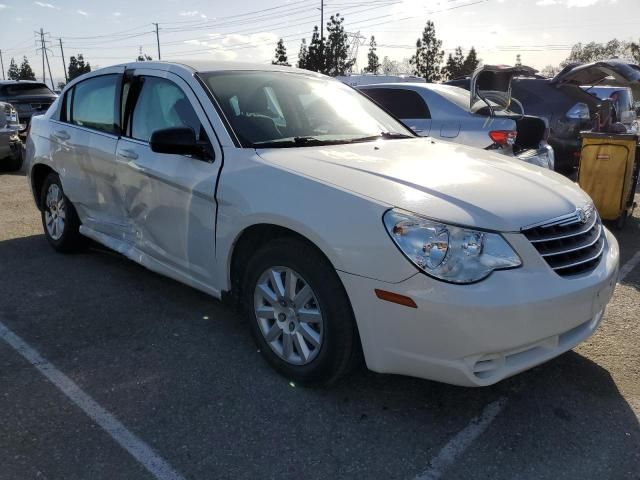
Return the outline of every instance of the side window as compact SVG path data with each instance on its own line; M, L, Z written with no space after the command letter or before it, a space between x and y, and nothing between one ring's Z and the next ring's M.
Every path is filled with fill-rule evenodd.
M364 93L396 117L400 119L430 119L431 115L427 105L421 96L416 92L409 90L377 88L372 88L368 89L363 89Z
M70 115L71 123L81 126L112 134L117 134L116 109L116 94L120 76L118 75L104 75L86 80L76 85L73 89L73 95L71 96L72 104ZM69 94L67 94L67 102L69 98Z
M201 124L190 102L182 90L174 83L166 79L155 77L144 77L142 87L133 111L131 125L131 138L148 142L153 132L162 129L180 127L192 127L198 139L202 132Z
M73 95L74 87L65 92L64 96L60 110L60 121L66 122L70 122L71 118L71 104Z

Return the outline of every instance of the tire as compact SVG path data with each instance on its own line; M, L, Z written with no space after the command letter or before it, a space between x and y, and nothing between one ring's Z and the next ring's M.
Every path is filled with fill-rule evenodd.
M81 224L74 206L64 194L58 174L52 172L48 175L43 184L40 199L42 223L46 239L49 243L56 251L64 253L69 253L80 250L85 245L84 238L79 231L80 224Z
M22 155L23 154L18 154L17 156L11 159L7 162L6 169L9 172L17 172L21 170L23 162Z
M625 227L627 219L627 215L626 211L622 211L624 212L617 218L615 222L615 226L617 230L621 230Z
M343 286L334 268L321 253L304 241L294 238L279 238L262 247L249 261L245 273L242 290L243 303L252 334L261 353L268 363L283 376L300 384L325 384L333 382L346 374L357 361L360 344L351 306ZM282 285L279 292L286 291L282 301L273 301L275 275L279 278ZM287 346L287 335L292 342ZM265 288L271 292L265 295Z

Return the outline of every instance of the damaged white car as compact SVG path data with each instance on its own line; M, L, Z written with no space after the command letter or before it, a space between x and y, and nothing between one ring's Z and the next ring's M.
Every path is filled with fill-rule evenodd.
M368 367L373 371L404 374L467 386L489 385L550 359L574 347L596 331L615 286L619 260L618 243L601 222L587 195L565 177L491 152L417 136L370 100L339 82L321 75L288 67L223 63L196 65L148 62L106 67L72 81L45 115L33 118L27 144L29 179L48 243L62 253L79 247L86 236L151 269L242 307L262 355L280 374L301 383L329 382L345 374L362 353Z

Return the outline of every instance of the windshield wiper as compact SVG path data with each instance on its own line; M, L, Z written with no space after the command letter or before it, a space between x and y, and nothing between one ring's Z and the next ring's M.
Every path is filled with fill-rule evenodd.
M386 132L386 131L379 134L380 135L376 135L351 139L344 143L355 143L371 141L382 139L386 140L391 139L397 139L414 138L416 136L397 132Z
M345 141L341 140L325 140L310 136L296 136L296 137L265 141L252 143L254 148L270 148L274 147L279 148L284 148L308 146L315 146L342 143Z
M312 136L300 136L260 142L254 142L252 146L255 148L286 148L312 146L334 145L356 143L386 139L414 138L414 136L406 134L394 132L382 132L378 135L348 139L323 139Z

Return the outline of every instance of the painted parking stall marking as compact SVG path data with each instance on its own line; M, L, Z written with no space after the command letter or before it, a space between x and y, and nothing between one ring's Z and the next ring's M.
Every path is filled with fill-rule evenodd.
M183 480L182 476L156 453L151 447L130 431L116 418L101 406L87 394L75 383L0 321L0 338L24 358L116 441L123 448L131 455L158 480Z
M640 262L640 250L634 254L632 258L627 261L620 269L618 279L618 283L622 282L626 277Z
M414 479L416 480L435 480L441 478L447 468L451 466L466 450L488 427L502 411L507 403L506 397L502 397L488 404L479 416L472 419L467 426L453 437L447 443L431 461L428 468Z

